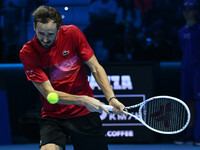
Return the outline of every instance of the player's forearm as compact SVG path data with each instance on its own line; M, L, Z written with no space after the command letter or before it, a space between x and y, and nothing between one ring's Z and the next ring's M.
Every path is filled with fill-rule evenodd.
M111 87L106 73L102 66L99 66L98 69L95 70L95 72L92 72L95 79L98 84L102 90L107 100L108 100L112 97L114 97L114 93Z
M58 94L59 98L58 104L59 102L59 104L72 105L85 105L85 101L87 101L87 96L81 95L80 96L78 95L69 94L64 92L55 90L52 86L49 80L48 81L42 82L33 82L33 83L42 95L46 98L47 98L47 96L50 92L54 92Z
M83 104L82 100L83 102L83 96L74 95L59 91L54 91L58 94L59 98L58 104L59 102L59 104L72 105L82 105Z
M92 97L91 97L84 95L73 95L65 93L58 91L53 91L56 92L59 96L59 101L56 103L67 105L82 105L86 107L89 111L93 112L97 112L101 113L102 111L103 110L107 112L108 113L110 112L105 108L104 108L102 103L98 100Z

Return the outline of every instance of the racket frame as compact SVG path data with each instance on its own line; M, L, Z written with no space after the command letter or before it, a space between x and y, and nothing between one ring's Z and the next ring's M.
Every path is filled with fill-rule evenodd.
M181 100L177 98L170 96L154 96L156 97L152 97L142 102L135 105L125 107L123 112L125 114L129 115L133 117L137 120L139 121L145 126L149 129L155 132L162 134L176 134L182 132L188 125L190 121L191 116L190 111L190 110L186 104ZM142 118L142 109L144 105L148 102L154 100L159 99L162 98L171 99L176 101L180 103L184 106L186 110L188 115L187 118L186 124L180 129L176 131L161 131L153 128L147 124L145 122ZM139 112L139 117L130 113L126 111L125 110L136 108L139 107L138 114ZM113 106L107 105L103 105L110 111L112 111Z

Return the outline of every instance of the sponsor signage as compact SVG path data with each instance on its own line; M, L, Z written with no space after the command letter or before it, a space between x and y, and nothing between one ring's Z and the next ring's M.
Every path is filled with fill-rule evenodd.
M154 96L154 70L155 66L152 64L142 64L116 65L112 65L102 65L106 71L109 81L111 86L114 91L115 95L118 99L120 101L126 106L133 105L141 102L150 97ZM129 116L123 115L117 115L112 113L108 114L104 112L100 115L103 125L106 132L105 134L107 138L110 143L134 143L147 142L151 142L152 140L153 133L144 126L138 121L134 118ZM92 89L93 89L94 97L98 99L104 103L104 104L108 104L100 88L96 82L92 74L88 73L88 80ZM137 116L137 108L136 112L132 112ZM146 138L141 138L144 137Z

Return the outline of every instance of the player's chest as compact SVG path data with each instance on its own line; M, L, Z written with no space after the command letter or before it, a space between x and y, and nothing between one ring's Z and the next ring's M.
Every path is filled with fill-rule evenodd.
M40 61L41 66L46 67L54 66L55 65L59 64L63 62L68 62L68 61L70 62L72 58L73 58L78 55L77 54L76 47L70 44L66 43L64 44L56 45L52 46L51 50L45 53L41 56Z

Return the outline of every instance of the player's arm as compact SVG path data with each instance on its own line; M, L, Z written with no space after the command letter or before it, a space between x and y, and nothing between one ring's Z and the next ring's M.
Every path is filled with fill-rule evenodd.
M99 63L94 55L85 63L89 66L89 67L96 81L102 90L106 98L110 105L114 106L115 107L117 112L120 113L123 111L124 105L121 103L115 98L113 98L110 102L109 100L113 97L115 97L115 95L110 85L109 81L107 77L107 75L104 69Z
M103 107L102 103L98 100L94 98L84 95L76 95L70 94L63 92L55 90L54 89L51 84L49 80L48 80L44 82L36 82L32 81L35 86L46 99L47 97L47 96L50 92L54 92L58 94L59 98L58 104L73 105L84 105L89 111L94 112L101 112L102 110L102 109L108 113L109 113L107 109L104 107Z

